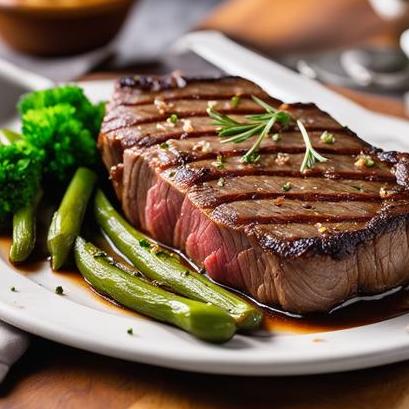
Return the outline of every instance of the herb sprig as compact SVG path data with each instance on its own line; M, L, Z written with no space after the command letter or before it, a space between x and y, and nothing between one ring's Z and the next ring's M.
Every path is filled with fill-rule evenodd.
M254 136L258 135L254 143L248 151L242 156L241 161L248 164L257 162L260 158L259 149L262 142L270 133L274 125L278 122L282 127L286 127L293 119L291 115L287 112L278 110L253 95L252 99L260 106L265 109L264 113L245 116L247 122L239 122L229 116L216 111L213 107L209 107L207 111L209 116L215 121L212 123L218 127L218 135L223 138L222 143L241 143ZM328 159L319 154L313 147L309 136L302 122L298 119L296 122L303 138L306 149L304 158L300 167L300 172L304 173L307 169L311 169L318 162L326 162ZM323 133L327 140L324 142L334 143L335 139L330 133ZM272 137L274 141L278 141L280 135L275 133ZM332 136L330 142L328 136Z
M300 120L297 120L297 125L303 137L306 148L305 155L302 163L300 168L300 172L305 172L307 168L310 169L314 166L316 162L326 162L328 159L319 154L313 147L311 141L307 132L303 124Z
M241 143L258 134L257 139L248 151L242 156L241 161L245 163L256 163L260 158L258 152L261 144L265 137L269 135L274 125L279 122L284 127L289 124L292 118L290 114L276 109L270 105L256 97L252 95L252 99L260 106L265 109L265 113L249 115L246 116L247 122L239 122L227 115L218 112L212 108L208 108L208 114L214 121L214 125L219 126L218 135L224 139L221 143Z

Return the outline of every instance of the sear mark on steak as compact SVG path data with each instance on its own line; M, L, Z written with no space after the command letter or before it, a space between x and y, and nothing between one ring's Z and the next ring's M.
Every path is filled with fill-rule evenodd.
M409 282L409 222L409 154L383 151L370 145L312 104L285 104L269 96L257 85L238 77L208 78L188 78L175 74L161 77L143 76L128 77L119 81L107 110L98 143L118 197L129 221L164 243L182 250L215 280L246 292L261 302L278 305L289 311L303 313L329 310L335 305L358 294L373 294ZM251 99L253 95L301 120L309 133L313 146L329 159L302 174L299 170L306 148L295 124L280 132L280 138L266 138L260 148L260 161L251 165L244 164L239 160L252 144L252 139L241 144L223 143L205 110L210 106L241 121L246 114L260 112L260 107ZM333 133L335 144L325 144L319 137L324 130ZM362 155L369 155L375 166L365 167L359 160ZM239 95L239 103L232 105L230 99ZM173 122L167 119L173 114Z

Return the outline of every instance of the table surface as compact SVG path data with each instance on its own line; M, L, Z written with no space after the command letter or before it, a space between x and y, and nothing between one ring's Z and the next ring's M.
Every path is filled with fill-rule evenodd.
M342 409L358 407L362 409L401 409L409 407L409 363L403 363L372 369L341 374L297 377L231 377L188 373L121 361L78 350L35 337L27 353L12 369L6 380L0 387L0 408L36 409L41 408L77 408L194 409L266 408L287 409ZM278 54L283 50L282 46L285 40L294 51L299 47L325 48L330 44L337 45L355 43L363 38L369 41L390 41L390 36L384 35L388 27L374 15L364 0L333 0L329 3L318 0L232 0L218 10L202 24L207 27L220 28L240 40ZM373 110L404 116L403 106L399 100L337 88L342 93ZM261 16L257 25L243 24L248 19L254 21L255 14ZM101 78L107 74L90 74L86 79ZM259 12L270 8L270 18ZM331 26L335 20L343 32ZM303 25L298 22L298 15L303 15ZM316 16L327 16L330 21ZM315 12L320 4L320 13ZM327 37L322 32L331 33Z

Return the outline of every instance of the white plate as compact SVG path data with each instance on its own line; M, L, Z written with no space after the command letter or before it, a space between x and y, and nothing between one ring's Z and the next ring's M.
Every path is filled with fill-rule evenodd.
M201 372L246 375L308 374L356 369L400 361L409 358L409 334L406 327L409 323L409 314L394 319L353 329L304 335L278 334L267 337L252 337L237 335L227 344L220 346L204 343L175 328L149 320L107 305L87 289L62 273L51 272L46 261L36 271L23 273L9 264L6 253L0 253L0 318L31 333L69 345L102 354L135 361L180 369ZM111 93L112 83L104 81L81 84L93 99L107 99ZM62 284L66 294L62 296L55 294L55 288ZM134 328L134 336L126 334L129 327ZM17 292L10 291L10 287L15 287ZM318 337L323 342L315 342Z

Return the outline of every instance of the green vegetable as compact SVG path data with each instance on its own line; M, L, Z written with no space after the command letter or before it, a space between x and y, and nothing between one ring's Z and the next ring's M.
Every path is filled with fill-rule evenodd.
M63 295L64 291L62 286L57 286L55 289L55 293L58 295Z
M98 291L109 296L116 301L125 306L143 314L164 322L172 324L204 340L217 343L226 342L234 335L236 327L234 321L227 313L217 306L207 304L185 298L166 291L151 284L118 268L113 261L106 254L90 243L85 242L82 238L78 237L75 244L75 259L77 267L86 280ZM127 330L129 335L134 332Z
M20 140L12 144L6 145L0 145L0 220L4 218L8 213L13 213L29 204L39 189L42 167L42 156L41 152L23 140Z
M74 109L73 117L83 124L84 128L88 129L93 136L98 133L104 113L104 103L93 105L88 99L81 88L75 85L66 85L58 87L29 93L22 97L18 105L18 110L23 117L28 111L52 107L59 104L66 104L72 106Z
M11 262L16 263L25 261L31 253L34 248L36 240L36 214L37 208L42 196L42 191L39 190L32 201L27 205L16 211L13 216L13 239L9 257Z
M85 127L83 123L75 117L76 109L69 104L60 104L55 106L30 110L25 113L22 118L22 127L25 138L32 145L44 152L44 171L46 176L52 179L62 182L66 181L73 173L78 166L92 166L96 164L98 158L95 138L91 131Z
M92 166L97 163L98 159L95 139L99 130L104 112L104 104L93 105L84 94L82 89L74 85L67 85L46 90L38 91L27 94L20 100L18 107L22 121L22 129L25 139L31 144L44 153L44 171L46 176L58 182L68 181L78 166Z
M211 303L220 307L229 312L236 321L238 327L244 329L253 329L259 326L262 316L259 310L238 296L215 284L202 275L193 270L186 267L178 258L156 244L143 234L133 228L116 212L101 190L96 192L95 203L95 216L98 223L117 248L147 277L165 285L177 293L189 298Z
M86 168L79 168L76 172L70 183L59 208L54 214L49 230L47 239L48 247L51 257L52 268L57 271L65 262L80 231L87 205L97 179L96 173Z

